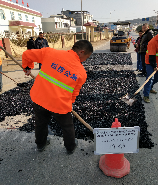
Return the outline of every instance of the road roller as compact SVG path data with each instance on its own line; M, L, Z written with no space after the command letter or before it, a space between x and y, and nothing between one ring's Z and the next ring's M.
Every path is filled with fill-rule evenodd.
M115 31L114 35L110 41L110 51L113 52L126 52L130 47L131 37L130 39L129 34L124 31L120 30L118 32L117 30L117 34ZM115 25L130 25L130 22L118 22L116 23L112 23Z

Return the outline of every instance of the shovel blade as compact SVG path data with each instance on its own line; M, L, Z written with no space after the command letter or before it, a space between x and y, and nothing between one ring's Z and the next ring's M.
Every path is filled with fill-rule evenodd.
M121 100L128 104L128 105L132 106L133 104L137 99L133 98L129 98L131 97L128 93L122 97Z

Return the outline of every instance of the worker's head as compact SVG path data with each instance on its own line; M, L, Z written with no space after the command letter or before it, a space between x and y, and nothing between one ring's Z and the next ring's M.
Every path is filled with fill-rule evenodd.
M43 33L41 32L40 31L39 36L42 40L43 36Z
M143 31L141 29L139 32L139 37L142 37L143 33Z
M146 22L144 25L143 23L142 30L144 32L146 32L149 28L149 26Z
M89 41L85 40L80 40L78 41L73 45L72 50L76 52L79 57L81 62L85 61L86 59L90 57L90 56L93 52L93 47L91 43Z

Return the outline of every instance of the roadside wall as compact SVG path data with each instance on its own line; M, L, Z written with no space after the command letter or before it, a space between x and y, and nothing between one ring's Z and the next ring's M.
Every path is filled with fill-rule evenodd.
M50 33L50 41L48 36L46 39L48 40L49 47L52 48L56 49L69 48L73 46L76 41L76 34L70 34L60 35L56 34L57 38L58 37L55 41L53 37L52 38ZM16 42L13 43L10 39L10 43L11 51L13 56L20 56L24 53L23 52L27 50L27 49L26 45L16 45ZM94 37L94 42L96 42L101 40L112 39L110 38L114 35L113 34L112 32L95 32ZM1 58L5 58L5 55L3 51L0 51L0 56ZM26 39L25 41L27 42L28 38L25 38ZM23 39L25 39L22 37L20 37ZM19 39L21 38L17 37ZM2 40L1 37L0 40ZM24 40L22 40L22 41L23 42Z

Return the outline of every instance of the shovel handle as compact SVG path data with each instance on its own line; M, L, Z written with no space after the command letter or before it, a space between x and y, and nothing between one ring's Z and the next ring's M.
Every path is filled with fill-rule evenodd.
M2 49L12 60L24 70L24 69L20 63L10 54L1 46L0 45L0 49ZM28 74L34 79L36 78L32 73Z
M78 120L86 126L89 130L93 132L93 128L80 117L73 109L72 111L73 115L77 118L78 118Z
M145 85L150 79L153 75L154 76L157 71L154 71L143 84L134 94L134 97L139 91L143 90L142 89Z
M13 79L1 72L0 71L1 74L12 80L17 84L17 82Z

